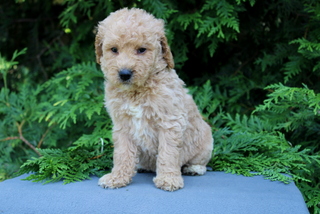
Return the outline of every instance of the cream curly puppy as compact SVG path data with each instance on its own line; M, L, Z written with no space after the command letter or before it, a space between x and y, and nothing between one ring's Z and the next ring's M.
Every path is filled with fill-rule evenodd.
M181 174L202 175L206 173L206 165L212 156L213 142L211 130L208 124L204 122L192 98L184 87L184 83L177 75L174 69L174 61L164 33L164 22L154 17L141 9L129 9L125 8L115 12L99 23L95 43L96 58L105 76L105 104L114 124L113 130L114 152L112 172L101 177L98 184L105 188L117 188L125 186L130 183L138 168L156 172L156 176L153 180L157 188L169 191L179 190L185 185Z

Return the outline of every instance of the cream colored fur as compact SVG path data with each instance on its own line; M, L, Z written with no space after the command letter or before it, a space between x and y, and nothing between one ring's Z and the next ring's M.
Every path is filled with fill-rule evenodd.
M205 173L207 164L211 157L213 146L213 140L211 130L208 124L204 122L192 98L184 87L184 83L177 75L174 69L174 61L164 33L164 20L157 19L143 10L139 9L130 9L125 8L112 13L104 20L99 23L95 44L97 62L100 64L105 77L105 105L113 121L114 161L114 166L111 173L104 175L99 181L99 185L105 188L118 188L128 185L137 171L137 165L145 170L156 171L156 176L153 181L158 188L169 191L173 191L182 188L184 184L181 174L182 165L184 174L201 175ZM132 71L132 77L127 81L123 81L119 76L119 72L124 69Z

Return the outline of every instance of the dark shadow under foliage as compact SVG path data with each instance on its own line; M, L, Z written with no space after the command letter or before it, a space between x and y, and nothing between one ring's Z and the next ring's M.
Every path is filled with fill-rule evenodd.
M94 48L95 26L111 12L123 7L140 7L166 21L167 36L175 59L176 69L180 76L187 84L203 115L211 125L215 141L214 155L210 165L213 169L242 174L247 176L262 175L266 178L286 182L295 181L302 192L311 213L320 213L320 158L319 154L320 124L320 84L320 2L311 0L268 0L264 1L246 0L188 0L183 2L174 0L109 1L95 0L78 1L74 0L55 0L49 1L31 0L1 1L0 9L0 180L9 178L22 167L19 173L36 172L28 179L36 181L56 181L62 179L67 183L88 178L90 174L100 175L112 166L111 121L103 106L103 76L95 61ZM285 177L282 173L291 174L291 178Z

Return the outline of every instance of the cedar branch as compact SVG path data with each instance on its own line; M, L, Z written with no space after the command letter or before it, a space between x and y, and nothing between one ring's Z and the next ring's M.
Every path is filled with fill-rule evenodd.
M40 148L46 136L49 132L54 126L55 125L51 125L45 132L42 136L39 142L38 143L37 148Z
M10 140L19 139L21 140L28 146L36 153L40 156L42 156L38 150L27 140L24 137L22 133L22 126L24 125L25 121L23 120L20 124L16 122L16 125L18 129L19 135L20 136L13 136L2 139L0 139L0 141L6 141Z
M16 124L18 128L19 135L19 139L23 141L26 144L34 151L40 156L42 156L38 150L27 140L24 137L22 133L22 128L25 122L25 120L23 120L20 125L16 122Z

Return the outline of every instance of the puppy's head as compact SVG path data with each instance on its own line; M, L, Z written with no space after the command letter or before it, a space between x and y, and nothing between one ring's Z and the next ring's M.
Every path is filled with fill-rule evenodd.
M164 33L164 24L163 20L157 19L143 10L139 9L130 9L125 8L112 13L104 20L99 23L95 42L96 60L100 64L105 76L108 81L114 84L122 84L142 86L148 79L157 73L163 71L166 67L170 68L174 68L174 61Z

